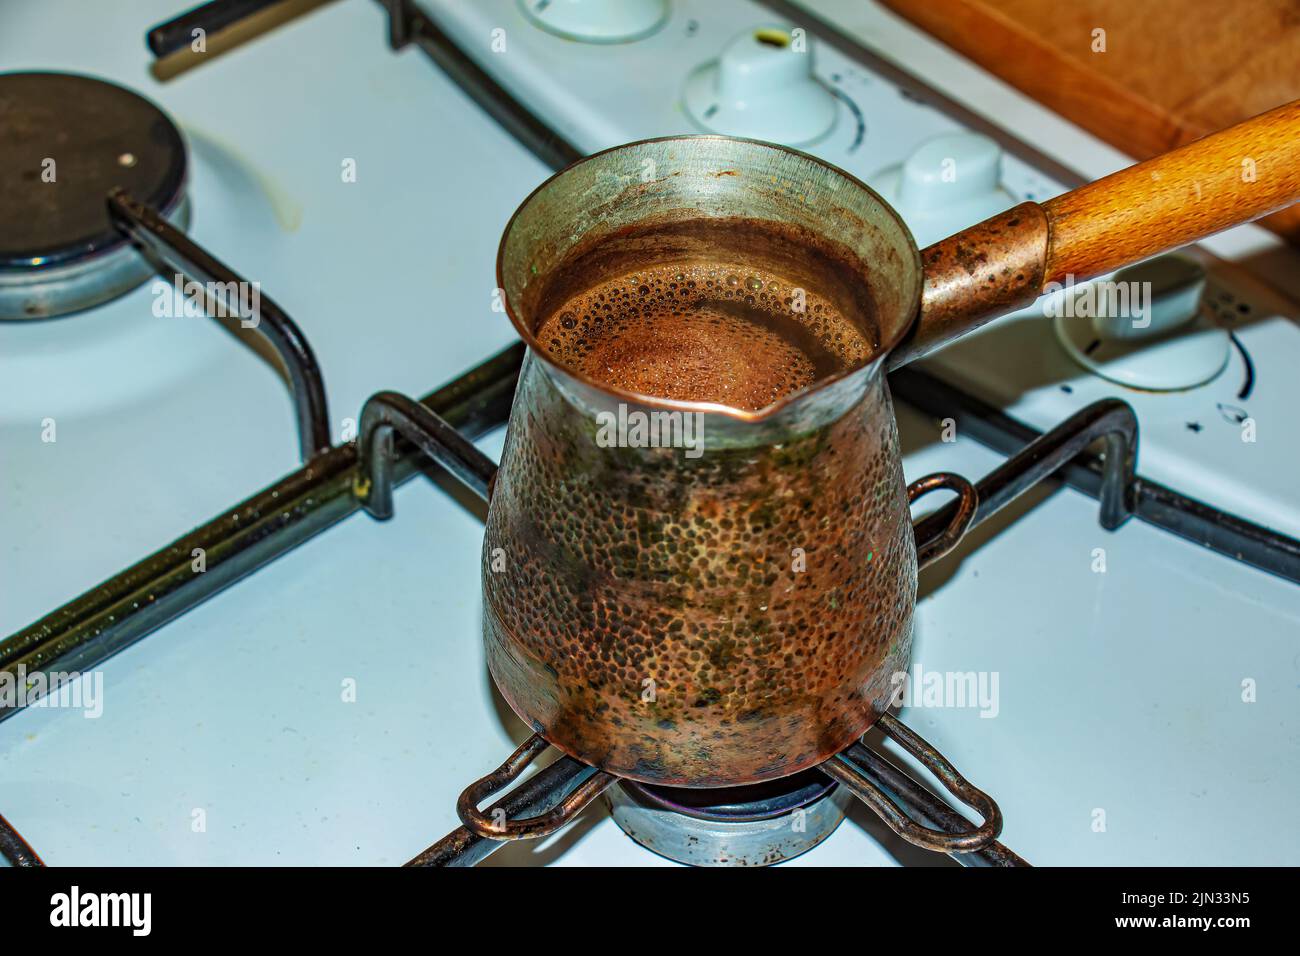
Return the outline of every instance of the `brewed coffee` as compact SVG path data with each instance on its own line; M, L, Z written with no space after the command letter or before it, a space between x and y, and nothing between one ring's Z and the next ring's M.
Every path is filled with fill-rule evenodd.
M845 288L844 268L830 269L824 251L800 250L790 235L762 235L760 223L747 222L742 229L693 222L623 234L575 259L571 272L556 283L567 294L551 296L535 334L551 359L573 371L608 386L650 397L717 403L744 410L758 410L829 375L865 364L876 349L865 316L851 316L821 289L830 284L837 293ZM840 294L835 297L858 307L860 297Z

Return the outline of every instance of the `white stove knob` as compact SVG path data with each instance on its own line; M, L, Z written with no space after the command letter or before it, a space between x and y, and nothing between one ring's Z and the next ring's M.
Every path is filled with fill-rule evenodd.
M807 144L827 134L834 127L838 110L833 93L813 76L811 52L804 37L783 27L771 26L749 30L729 42L719 58L696 69L687 80L683 103L695 123L710 131L792 145Z
M1115 283L1126 285L1132 293L1128 300L1094 318L1093 325L1099 336L1106 340L1136 340L1153 338L1194 321L1199 314L1206 281L1206 271L1200 263L1179 255L1164 255L1122 270L1113 277Z
M1228 363L1230 339L1227 329L1219 327L1201 301L1207 276L1201 263L1178 255L1164 255L1120 271L1105 280L1097 280L1055 292L1055 329L1059 342L1077 363L1105 379L1143 390L1181 390L1201 385L1215 378Z
M957 133L941 135L928 140L915 150L902 165L885 168L869 182L903 217L922 248L1011 207L1016 201L1000 184L1002 151L995 141L981 134Z
M528 19L549 32L571 40L595 43L619 43L644 38L659 29L669 16L669 0L520 0L519 5Z

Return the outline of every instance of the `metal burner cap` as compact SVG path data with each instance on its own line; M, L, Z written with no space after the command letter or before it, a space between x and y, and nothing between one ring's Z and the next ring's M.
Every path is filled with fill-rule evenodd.
M727 788L725 792L654 787L622 779L604 795L615 823L637 843L668 859L693 866L764 866L783 862L802 854L826 839L843 819L853 794L813 770L792 777L750 787Z
M0 318L44 317L81 309L119 295L143 281L153 271L110 221L105 198L111 189L119 186L174 220L183 218L188 163L185 144L179 130L159 108L131 91L99 79L63 72L0 73L0 203L6 226L0 234Z
M791 776L749 785L718 788L677 788L624 781L622 786L635 792L642 801L674 813L702 820L736 823L769 819L783 815L816 802L836 787L836 783L813 767Z

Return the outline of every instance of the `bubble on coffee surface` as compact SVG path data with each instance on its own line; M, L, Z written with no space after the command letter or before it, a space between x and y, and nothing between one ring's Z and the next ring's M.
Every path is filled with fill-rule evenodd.
M865 364L874 348L856 325L825 300L782 277L727 265L669 264L608 279L568 299L539 323L535 336L548 355L560 365L614 388L660 398L717 403L744 410L758 410L833 373Z

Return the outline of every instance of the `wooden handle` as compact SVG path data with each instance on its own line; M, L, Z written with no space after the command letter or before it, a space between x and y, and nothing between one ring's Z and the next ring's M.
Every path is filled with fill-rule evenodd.
M1300 199L1300 101L1295 101L1043 203L1051 233L1044 282L1059 282L1070 274L1078 282L1274 212Z
M1031 304L1050 282L1082 281L1268 214L1300 200L1300 101L1296 101L1040 204L1028 201L922 250L924 283L919 317L906 338L889 354L888 367L895 368L931 352L999 315Z

